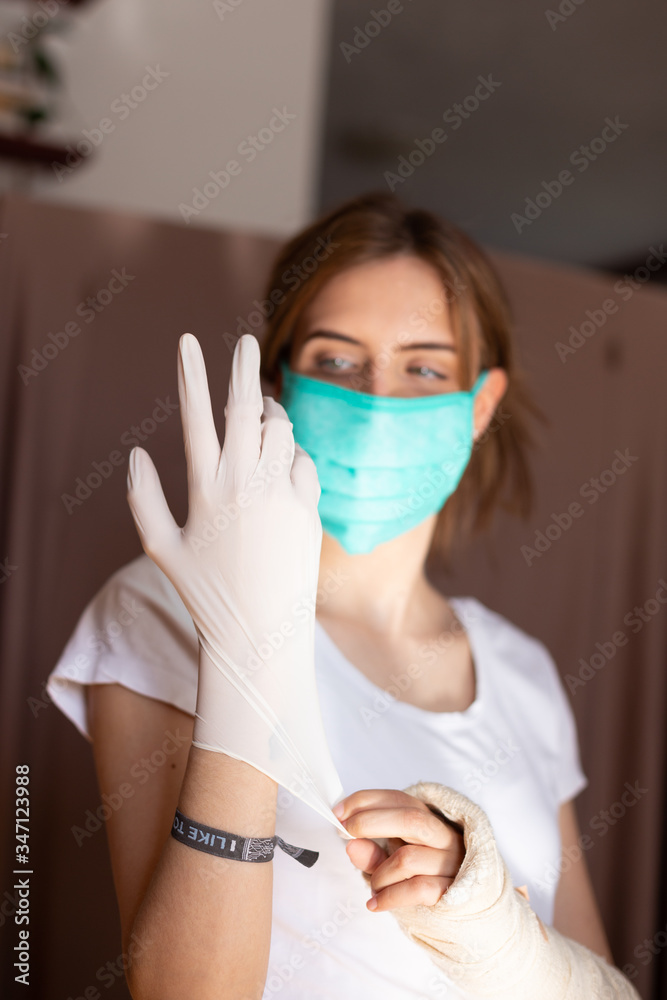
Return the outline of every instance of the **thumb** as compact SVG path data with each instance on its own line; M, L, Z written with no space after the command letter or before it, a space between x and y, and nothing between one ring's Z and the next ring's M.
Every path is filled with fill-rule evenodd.
M159 565L167 550L173 545L180 530L176 524L167 504L156 468L148 453L140 447L133 447L129 457L127 484L127 499L144 551Z

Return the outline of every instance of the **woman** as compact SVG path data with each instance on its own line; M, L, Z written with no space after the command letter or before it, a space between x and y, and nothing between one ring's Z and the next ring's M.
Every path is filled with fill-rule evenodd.
M242 463L256 463L271 436L287 444L290 458L282 505L274 509L250 502L229 528L205 552L170 554L172 524L149 456L132 452L128 496L146 553L114 575L87 608L48 685L52 697L92 742L100 790L123 800L106 822L132 997L384 997L465 996L397 926L391 910L439 901L458 873L466 850L460 830L403 789L418 781L434 781L468 795L488 813L501 856L544 924L612 961L583 857L558 875L561 851L571 851L580 836L572 800L584 786L573 718L555 667L545 647L472 598L446 598L427 580L426 563L433 553L446 557L455 539L486 524L498 503L525 514L530 492L525 452L532 406L515 369L506 296L486 255L456 227L426 212L407 209L392 195L373 194L352 200L293 237L276 259L264 299L273 304L262 349L262 369L285 408L258 394L254 337L244 336L234 351L222 464L240 483ZM261 616L285 587L294 598L303 580L317 589L316 621L312 619L317 689L327 743L344 792L337 814L352 840L342 840L332 822L247 759L224 741L236 718L214 665L229 654L213 637L220 615L230 617L224 641L246 656L240 610L213 604L196 620L208 599L201 580L222 576L231 600L252 591L242 613ZM204 458L216 467L221 453L211 422L206 379L197 342L187 334L180 343L179 389L189 474L189 521L197 503L205 522ZM250 838L279 837L320 853L312 871L278 851L272 864L244 864L203 853L169 835L176 811L204 826ZM123 631L91 662L89 637L124 603L135 609ZM431 431L405 440L400 415L412 430L432 405ZM261 574L243 547L256 532Z

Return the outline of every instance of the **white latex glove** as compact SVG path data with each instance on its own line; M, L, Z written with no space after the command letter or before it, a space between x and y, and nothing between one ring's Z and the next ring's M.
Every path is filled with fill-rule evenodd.
M188 516L184 527L177 526L170 512L154 465L147 452L136 446L129 455L128 500L144 550L172 583L192 617L200 643L199 672L193 745L246 761L288 789L332 823L345 836L350 837L330 809L344 791L327 747L319 705L314 666L315 609L322 530L317 508L320 488L313 460L294 441L291 424L283 407L271 397L262 397L259 376L259 344L252 335L243 335L235 345L227 400L224 444L221 450L213 420L206 372L200 345L195 337L186 333L179 340L178 389L188 471Z
M562 935L552 927L545 927L530 906L523 889L515 889L505 863L498 850L491 825L483 810L461 793L433 782L420 782L403 790L434 807L446 817L462 825L466 854L455 880L435 904L396 908L391 911L406 935L426 950L434 963L470 997L511 1000L640 1000L639 994L622 973L588 948ZM386 842L377 842L386 849Z

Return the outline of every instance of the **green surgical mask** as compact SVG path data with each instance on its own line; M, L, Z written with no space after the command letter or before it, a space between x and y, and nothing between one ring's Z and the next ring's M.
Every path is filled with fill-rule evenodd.
M349 554L369 553L377 546L411 529L441 508L457 486L470 459L473 443L473 408L475 396L484 383L489 372L482 372L471 390L407 398L381 396L358 391L291 371L286 361L280 362L283 379L280 401L292 422L295 441L309 454L315 464L321 488L318 510L324 531L335 537Z

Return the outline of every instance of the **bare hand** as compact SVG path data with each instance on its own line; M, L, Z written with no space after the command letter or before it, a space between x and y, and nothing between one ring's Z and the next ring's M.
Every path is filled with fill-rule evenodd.
M358 839L346 842L346 851L353 864L363 872L373 894L367 905L368 909L380 911L419 904L430 906L435 904L454 881L465 855L465 848L462 835L432 812L424 802L399 790L383 789L364 789L349 795L338 804L344 808L339 817L348 832ZM386 839L388 849L384 850L370 838Z

